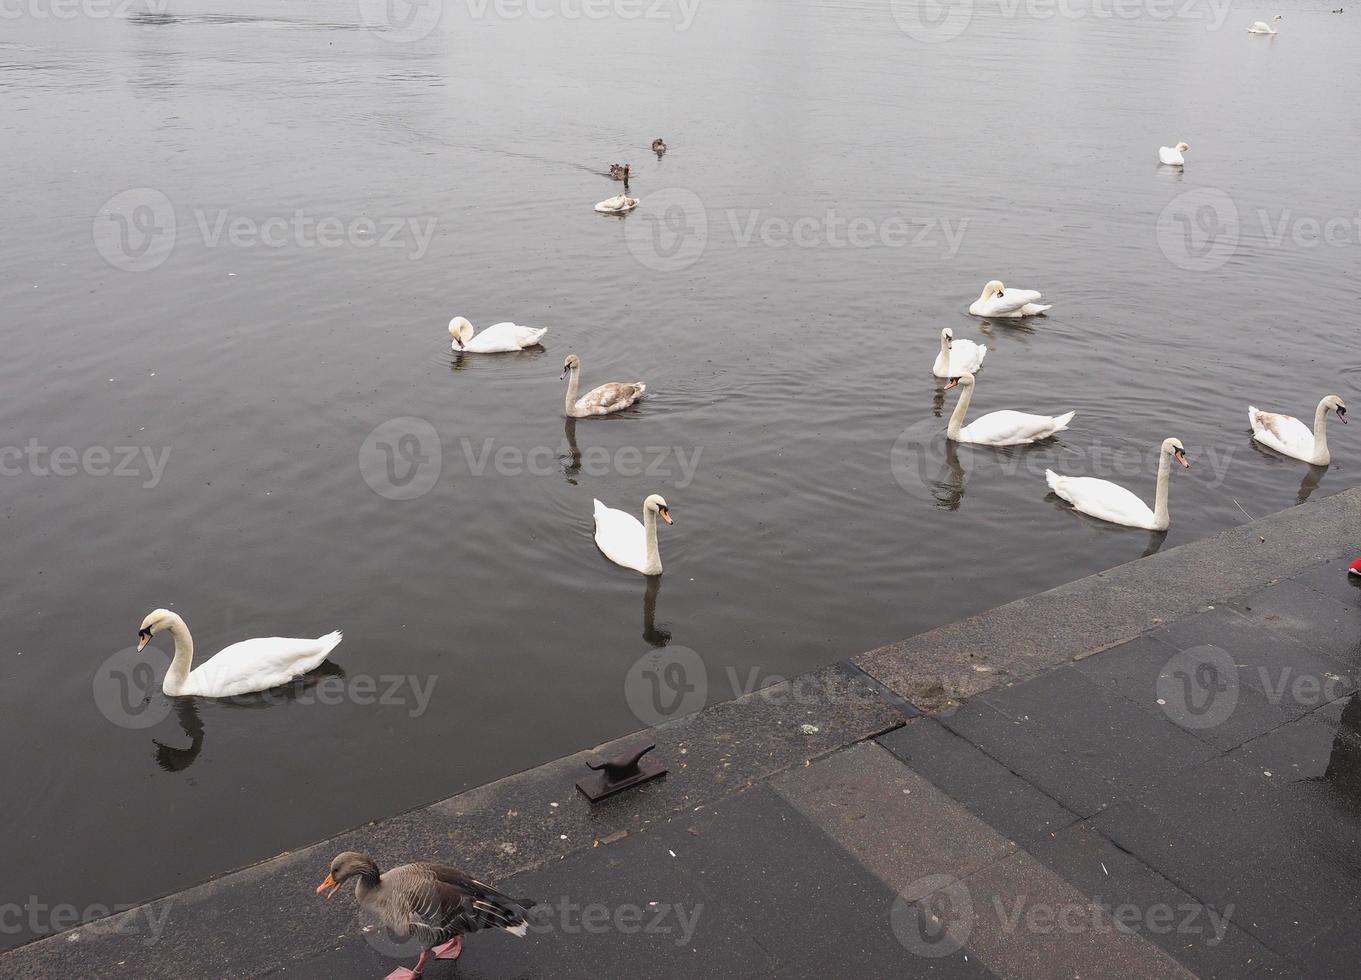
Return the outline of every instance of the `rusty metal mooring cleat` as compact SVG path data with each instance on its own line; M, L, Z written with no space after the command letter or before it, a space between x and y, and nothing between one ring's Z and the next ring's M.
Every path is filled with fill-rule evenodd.
M666 769L660 763L653 760L643 760L643 756L656 748L655 744L649 744L637 750L598 763L588 761L586 766L596 774L580 779L576 785L579 791L593 802L603 799L621 791L668 774Z

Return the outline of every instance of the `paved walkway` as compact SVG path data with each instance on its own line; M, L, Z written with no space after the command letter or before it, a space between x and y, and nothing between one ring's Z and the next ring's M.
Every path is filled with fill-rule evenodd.
M429 966L427 979L467 978L989 978L1355 978L1361 971L1361 592L1344 574L1361 498L1355 491L1106 574L1112 598L1083 582L945 629L962 669L927 681L932 666L883 650L809 676L794 688L756 694L652 731L672 775L593 809L571 788L584 757L578 755L0 957L0 977L284 977L376 980L415 955L362 924L348 894L324 903L311 893L335 851L358 846L388 864L413 857L447 857L545 904L529 938L475 934L460 961ZM1165 601L1185 572L1225 562L1206 582L1249 581L1251 587L1207 600L1191 591ZM1025 618L1064 609L1047 645ZM1293 536L1288 558L1242 549ZM1129 583L1151 574L1163 584L1141 603ZM901 696L928 691L938 714L920 714ZM1092 618L1085 645L1076 641L1081 603Z

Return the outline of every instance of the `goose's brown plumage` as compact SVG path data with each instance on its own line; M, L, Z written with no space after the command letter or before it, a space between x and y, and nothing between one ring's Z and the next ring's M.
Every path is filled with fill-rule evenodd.
M399 938L416 937L423 951L413 971L397 971L397 975L418 977L432 950L441 958L455 958L461 950L461 935L495 927L523 937L527 931L526 913L537 904L531 899L513 899L454 867L431 863L411 863L380 873L376 863L366 855L346 851L333 859L328 877L317 890L331 896L350 878L356 878L355 896L361 907L373 914Z

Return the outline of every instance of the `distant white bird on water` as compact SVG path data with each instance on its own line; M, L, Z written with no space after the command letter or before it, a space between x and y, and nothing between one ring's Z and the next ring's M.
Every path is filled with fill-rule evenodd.
M933 366L933 376L940 378L955 378L966 372L977 372L988 350L984 345L966 339L954 340L952 328L947 327L941 330L941 347Z
M548 328L535 328L516 324L510 321L493 324L474 336L474 328L470 321L460 315L450 320L449 329L452 339L452 351L457 352L490 353L519 351L539 344Z
M622 193L613 197L597 203L593 209L597 212L611 214L621 214L631 210L639 204L639 198L630 197L627 193Z
M1052 305L1037 303L1041 296L1039 291L1007 288L1000 280L992 280L986 284L979 298L970 305L969 312L974 315L993 318L1006 317L1012 318L1039 314L1051 309Z
M1272 20L1270 24L1262 21L1255 22L1247 29L1248 33L1256 34L1273 35L1278 33L1276 25L1283 20L1281 15L1276 15Z
M1189 150L1189 145L1184 142L1179 142L1173 147L1163 146L1159 148L1159 158L1162 165L1175 166L1184 166L1184 153Z

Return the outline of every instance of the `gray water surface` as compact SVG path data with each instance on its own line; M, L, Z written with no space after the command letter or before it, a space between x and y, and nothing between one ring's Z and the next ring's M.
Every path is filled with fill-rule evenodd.
M4 542L0 709L6 902L127 905L642 727L625 681L648 650L693 650L708 668L701 703L815 667L1355 483L1361 433L1333 424L1334 465L1323 473L1250 445L1247 403L1308 417L1326 391L1357 397L1358 17L1317 5L1189 17L1038 16L980 1L957 38L923 42L902 28L901 4L703 0L691 20L507 18L449 2L430 36L408 42L364 27L352 2L173 2L158 14L0 21L0 131L6 151L0 242L5 447L132 448L152 454L105 476L89 460L69 477L10 453L0 489ZM200 658L250 635L346 633L330 673L284 695L172 705L159 693L161 659L128 657L143 615L172 605L193 628ZM939 434L956 399L929 372L944 325L989 347L972 414L1003 408L1078 414L1060 439L1028 449L945 448ZM1151 500L1158 442L1180 436L1195 465L1172 476L1172 529L1164 538L1089 522L1046 495L1044 468L1115 478ZM661 529L661 587L608 564L591 542L592 497L634 512L649 491L665 494L677 523ZM649 397L623 417L564 424L559 370L566 352L582 356L584 382L646 380ZM549 326L543 351L455 359L444 327L452 315ZM964 311L991 277L1042 291L1054 310L1035 321L981 323ZM631 162L640 208L621 221L590 210L620 188L600 173L612 162ZM412 417L434 427L441 461L413 500L384 475L433 454ZM1157 166L1158 145L1189 141L1185 173ZM292 226L296 215L340 228L332 245ZM1278 38L1248 37L1245 25L1284 12ZM41 920L0 941L12 945L48 928ZM647 148L661 134L672 148L660 161Z

